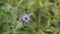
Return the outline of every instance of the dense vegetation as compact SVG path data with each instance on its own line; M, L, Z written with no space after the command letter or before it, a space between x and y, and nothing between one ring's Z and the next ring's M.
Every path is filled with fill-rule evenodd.
M0 0L0 34L60 34L60 0ZM26 18L25 19L25 17L26 17Z

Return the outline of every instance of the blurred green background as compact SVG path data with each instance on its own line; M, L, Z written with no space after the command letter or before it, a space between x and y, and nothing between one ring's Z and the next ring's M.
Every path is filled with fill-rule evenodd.
M0 34L60 34L60 0L0 0ZM21 15L24 15L22 14L27 14L31 15L30 18L31 18L30 23L26 23L22 21Z

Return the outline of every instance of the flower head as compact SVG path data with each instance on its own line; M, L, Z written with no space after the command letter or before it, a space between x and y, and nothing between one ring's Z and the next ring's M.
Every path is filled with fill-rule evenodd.
M25 14L23 15L22 16L22 20L25 22L29 22L31 18L30 17L29 15Z

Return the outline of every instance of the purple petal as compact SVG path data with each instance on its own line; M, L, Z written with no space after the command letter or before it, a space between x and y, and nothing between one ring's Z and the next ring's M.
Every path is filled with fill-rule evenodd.
M26 14L22 15L22 20L25 22L29 22L30 20L30 16Z

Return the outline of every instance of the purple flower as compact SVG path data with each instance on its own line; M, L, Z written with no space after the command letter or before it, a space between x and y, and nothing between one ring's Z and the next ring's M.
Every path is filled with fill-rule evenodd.
M30 17L29 15L25 14L23 15L22 16L22 20L25 22L29 23L31 18Z

